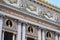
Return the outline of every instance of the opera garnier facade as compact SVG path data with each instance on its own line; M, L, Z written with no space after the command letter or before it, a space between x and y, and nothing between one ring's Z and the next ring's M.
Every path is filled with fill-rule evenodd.
M60 40L60 8L49 3L44 1L45 0L0 0L0 40Z

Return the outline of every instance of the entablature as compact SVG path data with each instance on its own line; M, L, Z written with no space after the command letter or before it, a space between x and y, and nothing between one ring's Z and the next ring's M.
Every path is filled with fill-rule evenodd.
M10 17L14 19L17 19L19 21L23 22L24 23L32 24L32 25L38 26L40 28L51 30L55 32L60 33L59 29L58 29L59 28L58 25L52 25L53 24L48 23L41 20L35 19L35 18L31 18L31 17L25 15L25 16L24 15L21 15L19 16L19 14L18 13L16 13L14 15L12 15L12 12L11 12L12 10L11 9L9 13L7 13L8 11L7 12L0 11L0 14L1 14L8 17ZM51 27L53 27L52 29ZM11 13L11 14L10 13ZM24 17L23 16L24 16Z
M60 23L53 21L52 21L48 19L41 17L39 16L41 15L36 15L29 12L21 8L20 9L18 8L13 7L9 5L7 5L3 3L1 3L0 6L2 8L0 8L2 11L6 9L7 11L7 9L12 10L14 10L14 12L18 12L19 14L23 14L27 16L29 16L33 18L37 18L38 20L42 20L47 22L50 23L57 25ZM58 15L60 14L58 13L57 13ZM56 13L55 11L54 13ZM4 9L3 10L3 8L4 8ZM45 9L44 8L44 10L45 10ZM50 11L51 11L51 10L50 9ZM49 14L48 13L48 15L49 15Z
M23 8L18 8L7 4L1 3L0 6L0 8L1 6L0 11L4 12L4 14L2 13L0 14L5 15L5 13L10 14L14 16L20 17L24 19L28 20L32 22L36 22L37 23L42 24L49 27L48 25L52 25L55 27L58 26L59 28L60 24L59 22L58 24L58 22L47 19L39 15L34 14L30 12L29 12ZM44 8L46 7L42 7L42 6L40 7L44 9L41 11L45 13L47 9L50 10L47 12L51 12L50 11L53 13L57 13L59 16L59 12L54 12L56 11L53 12L49 9L47 7L46 10ZM49 15L51 14L46 14ZM51 27L53 26L49 26ZM45 11L44 12L44 10L45 10ZM7 14L7 16L8 16L8 15ZM41 21L42 21L42 22L41 23ZM56 28L54 28L54 29L55 29ZM57 29L58 29L58 28L57 27Z

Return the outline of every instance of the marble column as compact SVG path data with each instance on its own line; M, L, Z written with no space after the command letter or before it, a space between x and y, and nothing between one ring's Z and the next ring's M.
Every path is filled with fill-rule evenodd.
M4 18L0 17L0 40L1 40L2 31L3 19Z
M15 34L13 34L13 40L15 40Z
M41 34L41 29L39 29L38 32L38 40L41 40L42 35Z
M55 40L58 40L58 34L55 34Z
M46 31L42 30L42 40L45 40L45 32Z
M4 40L4 32L6 31L3 31L2 34L2 40Z
M23 23L22 34L22 40L26 40L25 39L26 27L25 29L26 25L24 24Z
M18 23L17 35L17 36L16 40L21 40L21 23Z

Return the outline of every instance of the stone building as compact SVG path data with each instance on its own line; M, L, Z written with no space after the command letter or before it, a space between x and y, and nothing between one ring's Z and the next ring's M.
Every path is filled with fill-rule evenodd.
M43 1L44 0L0 0L0 40L60 40L60 8L55 6Z

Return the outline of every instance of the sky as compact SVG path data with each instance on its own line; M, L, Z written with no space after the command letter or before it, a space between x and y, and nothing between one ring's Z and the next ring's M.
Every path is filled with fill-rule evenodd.
M59 7L60 7L60 0L44 0L46 1Z

